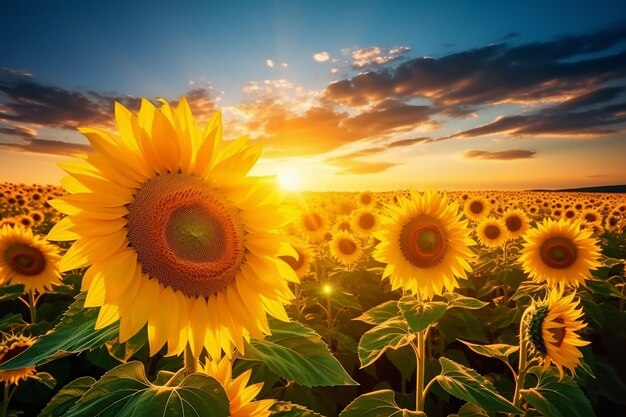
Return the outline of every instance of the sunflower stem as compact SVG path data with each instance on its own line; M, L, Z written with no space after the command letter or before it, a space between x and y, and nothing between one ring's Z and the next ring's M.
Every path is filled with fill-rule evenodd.
M8 408L10 396L9 395L9 383L7 380L4 385L3 395L3 399L2 403L0 407L0 417L6 417L7 415Z
M30 290L29 293L28 303L30 312L30 320L31 324L35 324L36 322L36 302L33 291L34 290Z
M194 356L190 344L187 344L185 348L184 355L184 371L185 375L190 375L197 372L197 360Z
M427 330L423 330L417 333L417 346L415 349L417 368L416 366L416 411L424 411L424 382L425 374L426 352L426 334Z
M525 377L528 370L527 363L527 346L525 334L526 315L530 312L530 308L527 308L520 321L519 332L519 342L520 344L519 355L518 374L517 374L515 390L513 398L513 405L519 408L521 401L521 389L523 389ZM512 416L517 415L512 413L510 415Z

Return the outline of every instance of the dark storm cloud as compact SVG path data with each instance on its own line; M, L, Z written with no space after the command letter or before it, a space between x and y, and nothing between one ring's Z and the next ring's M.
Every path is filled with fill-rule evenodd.
M0 143L0 149L9 151L34 153L51 154L62 155L66 156L71 154L82 153L86 153L91 150L91 146L84 144L79 144L53 140L41 139L25 139L18 143Z
M536 153L535 151L516 149L510 149L512 150L496 151L474 150L465 151L464 156L465 158L474 159L499 160L505 160L526 159L533 158Z
M0 133L8 134L8 135L21 137L26 138L31 138L36 136L37 132L36 130L24 126L14 125L10 125L0 125Z
M324 93L326 98L350 106L357 107L389 99L406 100L417 98L430 99L439 112L458 116L482 105L506 102L540 102L566 94L573 95L598 87L607 82L621 80L626 74L626 50L609 55L607 49L622 44L626 39L626 25L607 29L584 35L563 37L549 42L538 42L512 46L502 43L452 54L437 58L428 57L411 59L393 68L385 68L368 72L328 85ZM588 54L607 52L604 56L588 57Z

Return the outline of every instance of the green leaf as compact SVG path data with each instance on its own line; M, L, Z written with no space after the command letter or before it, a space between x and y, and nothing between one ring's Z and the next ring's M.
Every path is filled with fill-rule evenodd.
M358 353L362 368L366 367L375 361L388 349L397 349L408 344L415 338L415 334L409 331L407 323L403 318L393 318L381 324L376 326L364 333L359 342Z
M308 387L318 386L357 385L356 383L333 356L318 334L312 329L297 322L286 323L269 317L270 326L272 334L263 340L251 340L246 346L246 354L244 358L262 360L271 371L282 377Z
M402 409L396 404L394 392L390 390L381 390L365 394L357 398L351 403L341 412L339 417L426 417L426 413Z
M24 284L16 284L14 285L0 286L0 302L12 300L17 298L24 294Z
M91 417L95 416L104 417L142 417L183 415L215 417L225 417L229 415L229 403L227 395L218 381L206 375L200 374L193 374L186 377L179 385L168 387L151 384L147 379L141 362L134 361L119 366L106 373L102 378L91 387L65 415L67 417Z
M519 346L510 345L506 344L495 344L483 345L475 344L465 341L459 340L467 346L473 351L481 355L494 358L499 359L504 362L508 362L508 357L512 354L519 350Z
M287 417L323 417L322 415L308 409L300 405L289 402L281 401L277 401L269 408L273 412L270 416Z
M0 366L0 371L20 369L27 367L40 365L47 362L72 353L76 353L102 346L108 341L118 336L118 324L116 323L99 330L94 330L99 308L83 308L85 294L80 294L69 308L59 324L51 331L40 338L33 346Z
M400 312L397 301L387 301L377 306L372 308L364 313L360 316L353 320L359 320L369 324L376 325L381 324L390 319L400 316Z
M41 413L39 417L59 417L64 415L66 411L70 409L83 395L86 392L96 383L95 379L86 375L85 377L81 377L69 383L58 392L48 403Z
M458 413L458 417L489 417L487 412L481 408L475 405L470 403L466 403L460 408Z
M589 401L580 388L571 377L565 374L562 380L559 380L559 373L555 368L551 367L544 369L538 365L530 369L528 373L535 375L537 378L537 383L535 387L520 390L522 397L531 405L546 417L589 417L596 416Z
M51 389L53 389L56 385L56 380L53 376L46 372L37 372L37 373L29 377L29 378L41 383Z
M22 315L18 313L16 314L10 313L0 318L0 331L11 333L11 331L14 327L23 326Z
M470 311L462 309L448 309L437 323L437 329L442 335L446 345L458 339L467 339L478 342L488 343L488 339L483 329L481 321Z
M444 295L448 302L448 308L480 309L484 307L490 303L488 303L471 297L467 297L457 293L450 292L446 292Z
M106 342L106 347L109 355L123 363L129 361L133 355L137 353L142 348L147 345L148 341L147 326L143 326L145 327L124 343L120 343L118 338Z
M439 358L442 368L442 374L436 377L437 382L447 391L454 396L461 399L478 406L490 413L499 412L506 412L521 413L523 412L498 393L492 383L472 369L457 363L444 357Z
M397 305L408 324L411 332L416 333L423 330L443 316L448 307L447 303L436 301L426 302L418 300L413 296L404 296L398 301Z

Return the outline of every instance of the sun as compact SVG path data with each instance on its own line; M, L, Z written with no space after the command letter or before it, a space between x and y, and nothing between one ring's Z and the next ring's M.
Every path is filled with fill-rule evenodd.
M287 191L300 191L302 184L302 179L299 173L295 169L283 168L278 173L278 181L280 186L282 190Z

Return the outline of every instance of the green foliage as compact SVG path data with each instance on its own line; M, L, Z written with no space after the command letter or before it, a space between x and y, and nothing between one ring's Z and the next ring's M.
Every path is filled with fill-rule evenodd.
M394 396L394 392L390 390L380 390L360 396L351 403L341 412L340 417L426 417L426 413L418 412L400 408L396 403Z
M246 359L262 360L273 372L280 376L302 385L310 387L317 386L352 385L356 383L333 356L318 334L310 328L296 322L287 323L274 319L270 319L272 334L263 340L252 340L246 347Z
M456 397L478 406L489 412L503 412L522 413L519 409L499 394L491 382L473 370L446 358L442 357L440 361L442 368L442 373L436 377L437 382L447 391Z
M86 376L84 377L80 377L69 383L58 392L50 401L42 411L39 417L61 417L96 383L96 379Z
M537 379L536 385L520 390L521 394L524 399L537 410L546 417L591 417L595 416L594 410L583 392L570 376L564 374L563 379L559 379L559 374L557 370L551 367L544 369L541 367L537 366L529 369L529 374L533 374Z
M363 335L359 342L358 355L362 368L367 367L375 361L388 349L397 349L408 344L415 339L415 334L409 330L407 323L403 318L392 318L369 330Z
M131 362L117 366L105 374L102 378L90 387L82 396L63 416L70 417L114 416L119 417L128 416L138 417L143 416L150 417L160 415L198 415L210 417L225 417L229 415L229 401L224 390L218 381L206 375L200 374L193 374L186 377L177 385L167 386L150 384L145 375L143 365L139 362Z

